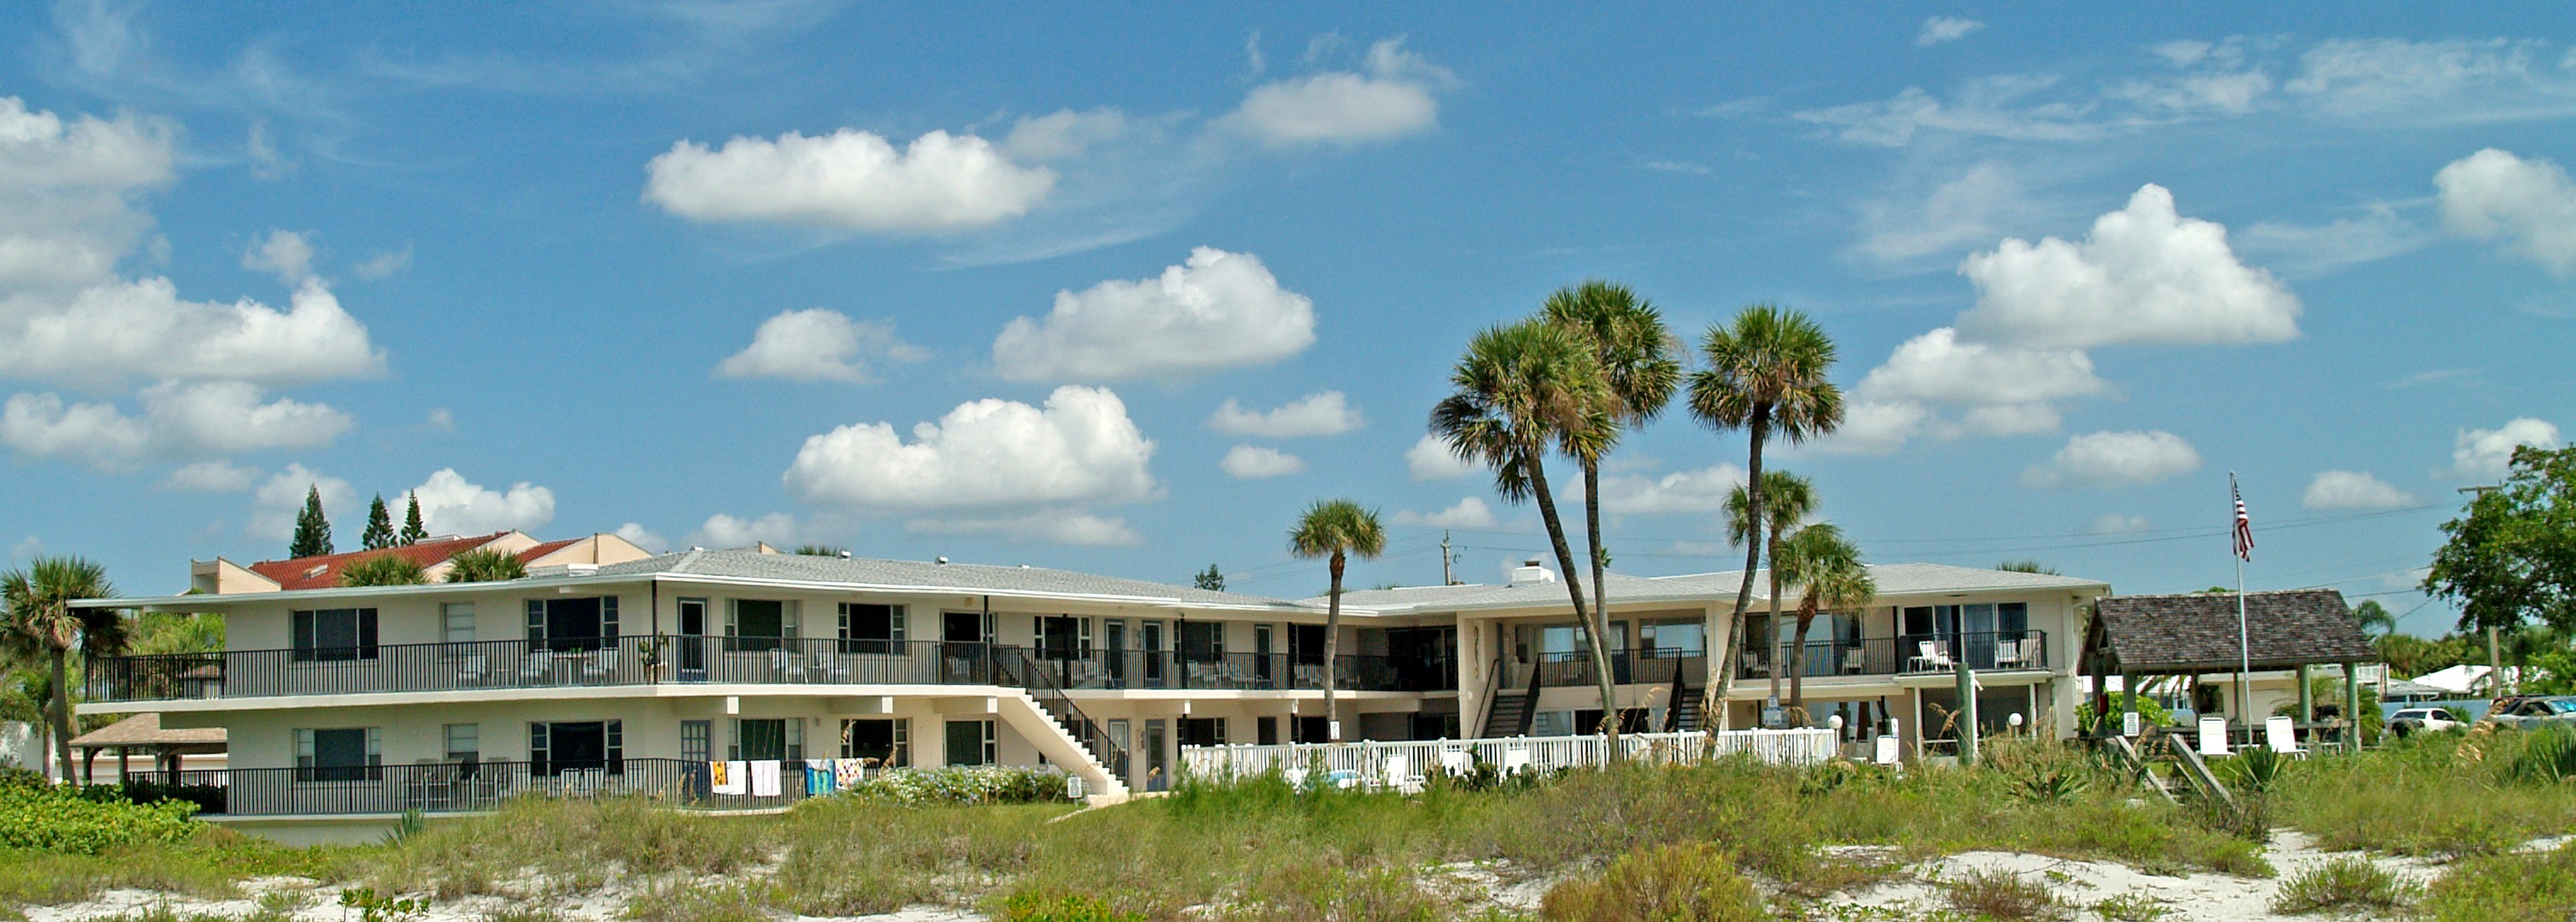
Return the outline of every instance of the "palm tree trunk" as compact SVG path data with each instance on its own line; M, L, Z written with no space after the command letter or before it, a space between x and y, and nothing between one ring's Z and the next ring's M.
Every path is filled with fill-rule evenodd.
M1609 640L1605 581L1606 553L1602 540L1600 522L1597 460L1583 460L1581 464L1585 488L1587 538L1591 553L1591 573L1594 604L1591 634L1595 639L1596 669L1600 671L1599 679L1606 720L1611 725L1610 734L1614 742L1619 730L1620 709L1614 693L1618 678L1608 669L1607 644Z
M1748 456L1747 515L1750 532L1747 536L1747 560L1729 628L1725 659L1718 664L1720 680L1711 682L1702 714L1717 714L1720 728L1730 728L1731 718L1727 702L1751 592L1763 547L1762 488L1762 446L1767 438L1768 406L1756 406L1749 425L1750 447Z
M1337 743L1341 741L1336 692L1336 674L1338 666L1338 642L1339 600L1342 593L1346 559L1343 551L1335 550L1329 561L1330 579L1327 630L1324 657L1322 688L1326 709L1328 741Z
M1769 697L1774 703L1781 698L1782 690L1783 652L1778 624L1781 615L1780 604L1780 577L1777 556L1779 545L1778 535L1774 533L1767 537L1765 550L1768 566L1768 598L1766 606L1770 616L1767 629L1769 652Z
M1592 619L1588 612L1580 577L1542 466L1541 451L1525 445L1520 449L1524 466L1528 473L1535 499L1565 579L1578 624L1591 625ZM1586 630L1591 636L1591 651L1595 667L1600 673L1604 693L1605 719L1615 737L1615 724L1606 708L1613 703L1609 696L1609 679L1602 638L1598 631ZM1619 752L1613 744L1610 748L1611 758L1615 761Z
M1813 720L1805 718L1803 682L1808 632L1817 612L1816 606L1810 601L1802 603L1797 616L1795 642L1791 659L1791 682L1790 703L1802 716L1802 722L1811 725Z
M50 713L62 780L67 783L73 778L73 769L67 681L66 652L58 647L48 650L52 689Z

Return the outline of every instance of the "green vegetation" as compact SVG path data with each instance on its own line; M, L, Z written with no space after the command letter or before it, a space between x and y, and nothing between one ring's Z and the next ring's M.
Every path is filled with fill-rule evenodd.
M399 542L391 521L390 514L382 496L378 494L373 499L370 505L367 524L361 538L363 549L376 550L397 546Z
M414 545L429 537L420 508L416 492L407 493L407 510L404 524L397 536L398 543L404 546Z
M2429 922L2560 922L2576 914L2576 846L2564 846L2542 854L2504 854L2475 857L2457 864L2428 887L2416 915Z
M2552 450L2525 445L2515 449L2504 484L2477 494L2461 516L2442 525L2447 541L2436 553L2421 586L2427 593L2459 604L2462 630L2511 629L2533 618L2561 630L2576 628L2576 542L2568 538L2576 533L2576 446Z
M128 802L108 788L98 788L96 796L85 796L81 789L49 787L30 773L13 773L0 780L0 849L20 849L92 856L118 846L144 842L177 842L195 833L189 819L196 807L179 800L140 805Z
M1999 571L2041 575L2062 575L2059 570L2036 559L2009 559L1997 563L1994 569Z
M308 486L308 496L296 519L287 557L293 559L333 554L331 527L323 508L317 484Z
M1978 919L1999 920L2054 920L2066 917L2071 907L2052 893L2045 883L1998 870L1978 870L1968 872L1942 885L1948 907Z
M70 603L81 599L113 597L116 593L101 564L78 556L39 556L25 569L12 569L0 574L0 656L20 663L41 662L45 667L45 722L51 728L61 778L72 775L71 739L74 735L70 699L74 685L69 670L70 652L76 648L91 656L117 654L126 647L128 621L114 610L72 607Z
M1680 843L1657 846L1618 857L1599 880L1575 879L1559 884L1547 894L1541 909L1548 918L1573 922L1659 922L1684 919L1711 922L1752 922L1771 918L1754 886L1737 871L1733 857L1705 843Z
M834 545L815 543L807 543L796 548L793 553L803 556L838 557L844 556L848 553L844 548Z
M2299 914L2400 909L2412 903L2422 892L2421 886L2405 880L2363 858L2340 858L2285 880L2272 902L2274 912Z
M882 800L904 806L965 806L983 804L1020 804L1066 802L1067 782L1064 774L1050 770L1010 767L944 767L877 774L858 783L846 792L853 797Z
M1194 575L1193 582L1195 587L1202 590L1221 592L1225 590L1226 582L1225 577L1218 565L1211 563L1206 570Z
M1356 555L1363 559L1376 559L1384 550L1385 534L1377 512L1346 499L1318 500L1302 514L1289 536L1292 553L1301 558L1327 558L1330 582L1323 662L1338 662L1340 605L1348 557ZM1336 669L1325 669L1321 679L1329 737L1335 743L1342 739L1336 691Z
M350 587L377 586L420 585L428 583L424 566L415 560L396 554L382 554L354 561L342 567L339 584Z
M444 580L449 583L496 582L527 578L526 564L515 555L495 550L477 548L456 555L450 559L450 567Z
M2538 837L2576 828L2576 787L2557 780L2569 731L2538 733L2474 729L2464 734L2415 734L2355 757L2315 759L2294 765L2277 780L2268 799L2272 820L2311 833L2321 847L2338 850L2363 849L2446 858L2500 853Z

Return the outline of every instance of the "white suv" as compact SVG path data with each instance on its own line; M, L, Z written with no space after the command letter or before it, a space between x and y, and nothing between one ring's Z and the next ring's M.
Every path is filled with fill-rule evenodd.
M2417 731L2442 731L2466 725L2454 719L2446 709L2437 707L2404 708L2391 715L2387 723L2392 732L2401 736Z

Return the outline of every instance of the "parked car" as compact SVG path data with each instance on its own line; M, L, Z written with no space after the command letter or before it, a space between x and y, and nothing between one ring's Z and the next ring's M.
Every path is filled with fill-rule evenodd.
M2526 696L2506 702L2504 707L2490 712L2489 718L2501 726L2523 729L2532 729L2554 725L2576 726L2576 696Z
M2392 714L2386 723L2391 732L2400 737L2419 731L2441 731L2464 727L2464 723L2455 719L2447 709L2439 707L2416 707L2402 709Z

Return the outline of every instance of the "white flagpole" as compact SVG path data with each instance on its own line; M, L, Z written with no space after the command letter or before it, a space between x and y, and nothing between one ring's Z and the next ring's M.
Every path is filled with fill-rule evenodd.
M2251 738L2252 723L2250 688L2250 643L2248 634L2244 585L2244 571L2245 555L2237 553L2236 571L2240 638L2240 668L2237 678L2239 719L2247 728L2249 742ZM2237 484L2235 472L2230 471L2231 501L2241 504L2241 491ZM2236 521L2231 518L2231 536L2235 534ZM2231 537L2232 545L2238 539Z

